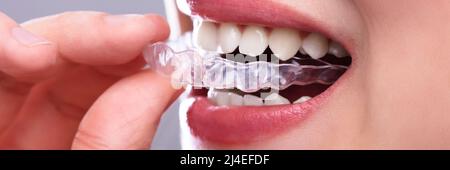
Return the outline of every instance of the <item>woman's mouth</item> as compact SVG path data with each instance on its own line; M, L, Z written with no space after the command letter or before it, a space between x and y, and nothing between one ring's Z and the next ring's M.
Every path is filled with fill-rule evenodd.
M291 63L298 63L302 65L320 66L326 63L351 68L352 59L350 50L351 42L347 41L345 34L335 34L336 30L326 29L327 25L317 21L307 15L295 12L284 6L268 1L253 0L243 3L237 0L221 0L212 2L205 0L183 0L178 3L184 10L195 18L194 27L194 45L200 50L221 53L223 58L237 62L250 63L256 61L272 62L278 64ZM282 90L267 88L252 92L245 92L235 88L216 89L212 88L192 89L190 97L195 99L187 112L187 121L193 135L205 142L217 145L235 145L256 142L280 133L302 122L321 107L333 93L348 74L349 70L344 73L335 75L333 83L320 83L294 84ZM235 57L229 56L245 56L246 59ZM260 56L274 56L269 59Z

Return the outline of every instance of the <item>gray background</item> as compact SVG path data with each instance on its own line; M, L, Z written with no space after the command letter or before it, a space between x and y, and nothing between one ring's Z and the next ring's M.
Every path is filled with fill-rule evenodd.
M116 14L141 13L139 14L150 13L157 13L165 16L163 0L107 0L109 1L103 0L1 0L0 5L0 10L18 22L23 22L33 18L60 13L66 11L89 10L101 11ZM180 149L178 114L178 101L171 106L161 121L160 127L153 142L152 149Z

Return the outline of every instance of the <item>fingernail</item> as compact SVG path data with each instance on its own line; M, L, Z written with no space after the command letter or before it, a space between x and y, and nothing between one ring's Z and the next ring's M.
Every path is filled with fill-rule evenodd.
M132 19L140 18L144 17L144 15L136 14L127 14L125 15L112 15L105 17L105 22L110 25L113 26L119 26L124 24Z
M36 35L20 27L16 27L12 29L12 35L18 42L22 44L30 47L40 45L44 45L51 44L51 42L42 37Z

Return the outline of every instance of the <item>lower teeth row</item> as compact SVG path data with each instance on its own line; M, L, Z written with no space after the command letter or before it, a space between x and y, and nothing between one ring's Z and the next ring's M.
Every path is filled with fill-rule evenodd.
M261 94L261 97L249 94L246 94L242 96L238 94L231 92L222 91L213 89L208 90L208 99L216 104L216 105L221 106L261 106L265 105L268 106L273 105L277 105L292 104L289 100L277 93L271 93ZM312 98L308 96L302 96L292 103L296 104L301 103L302 103L307 101Z
M261 89L271 88L278 90L282 90L292 85L306 85L315 83L324 84L332 84L347 70L347 66L335 65L321 61L324 64L320 66L310 65L302 65L298 63L281 64L269 62L261 61L246 63L241 63L221 58L218 54L201 54L194 50L189 49L181 52L175 52L167 45L163 43L157 43L145 49L144 55L149 67L161 73L172 77L172 84L176 89L187 85L191 85L195 88L201 88L205 87L219 89L231 89L236 88L244 92L255 92Z

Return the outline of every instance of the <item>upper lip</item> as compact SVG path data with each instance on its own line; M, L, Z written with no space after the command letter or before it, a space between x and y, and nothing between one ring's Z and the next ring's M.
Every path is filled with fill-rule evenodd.
M322 105L330 96L343 79L347 78L351 68L342 77L323 93L304 103L298 104L278 106L252 107L218 107L211 104L203 98L197 98L189 110L187 115L188 123L195 135L207 141L222 144L238 144L253 141L263 136L284 130L289 126L297 123L303 120ZM245 1L239 0L177 0L179 6L188 7L189 11L184 10L183 12L206 19L221 22L230 22L244 24L255 24L273 27L281 27L296 28L303 31L314 32L319 32L340 43L346 48L353 57L352 43L351 38L344 33L337 33L341 30L334 30L332 26L327 25L326 22L314 17L309 13L295 10L270 0L249 0Z

